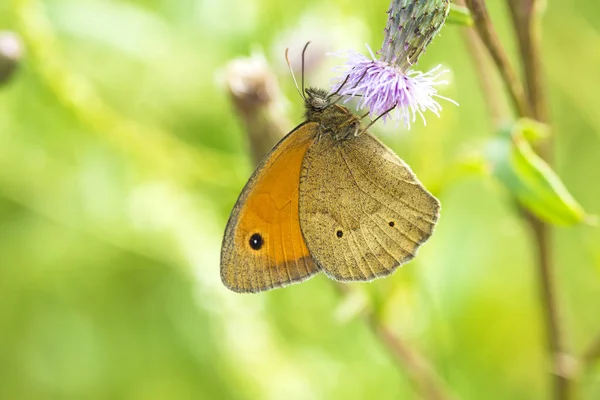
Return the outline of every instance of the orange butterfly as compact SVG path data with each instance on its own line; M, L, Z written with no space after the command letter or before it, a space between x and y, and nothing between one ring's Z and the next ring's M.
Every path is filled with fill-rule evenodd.
M305 280L321 271L331 278L341 281L367 281L388 275L415 256L418 248L429 238L439 217L440 202L424 188L405 162L361 126L360 118L332 100L335 95L319 89L303 89L307 119L287 135L264 157L244 188L232 212L225 231L221 254L221 278L226 287L237 292L258 292Z

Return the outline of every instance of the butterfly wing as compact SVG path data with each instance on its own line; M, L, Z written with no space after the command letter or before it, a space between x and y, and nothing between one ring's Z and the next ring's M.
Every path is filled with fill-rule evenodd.
M300 225L309 250L315 260L328 276L341 281L363 281L390 274L400 265L412 259L420 246L429 238L439 217L440 203L421 184L408 166L392 151L370 134L364 132L361 136L336 141L331 135L325 135L309 149L305 157L301 176L300 191Z
M307 248L301 232L298 218L299 200L299 181L302 162L308 149L314 141L317 123L304 123L284 137L261 162L242 191L229 219L224 236L221 254L221 277L224 285L236 292L257 292L304 280L315 274L319 271Z

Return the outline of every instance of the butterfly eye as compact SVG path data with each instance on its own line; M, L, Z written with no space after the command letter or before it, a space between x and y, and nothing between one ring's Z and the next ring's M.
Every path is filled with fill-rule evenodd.
M258 233L255 233L250 237L249 242L250 247L254 250L260 250L264 244L264 240L262 236Z
M311 106L317 109L323 109L327 107L328 103L327 101L321 98L315 97L311 99Z

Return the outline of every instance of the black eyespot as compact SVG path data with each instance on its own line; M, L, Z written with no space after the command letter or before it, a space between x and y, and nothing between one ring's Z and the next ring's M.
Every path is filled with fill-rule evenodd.
M389 224L390 227L394 227L395 225L394 221L390 221Z
M254 233L250 238L249 242L250 246L253 250L260 250L262 247L264 243L263 237L258 233Z
M343 232L340 230L339 229L336 233L336 235L339 239L340 238L343 236Z

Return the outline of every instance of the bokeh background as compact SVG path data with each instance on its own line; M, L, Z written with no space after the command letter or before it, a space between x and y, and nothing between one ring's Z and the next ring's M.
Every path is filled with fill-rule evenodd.
M283 61L283 48L299 51L306 40L314 40L315 54L380 47L389 0L358 1L194 0L5 0L0 3L0 29L19 33L25 51L17 74L0 88L0 399L310 399L419 398L405 374L360 314L375 307L378 320L427 357L453 393L464 399L547 399L550 388L533 252L528 232L504 188L480 169L471 167L495 133L459 26L447 25L418 64L424 70L441 63L451 71L441 93L459 102L459 107L446 103L440 119L428 114L427 127L418 121L412 129L379 124L372 129L405 160L443 203L442 217L434 236L421 250L419 257L387 279L350 287L344 296L325 277L258 295L238 295L223 288L219 276L219 249L228 214L253 167L245 131L223 85L226 65L234 58L261 54L276 73L286 98L281 104L293 127L302 120L302 104ZM600 78L600 3L594 0L549 1L543 25L544 59L554 127L556 171L589 214L600 214L600 116L597 105ZM600 229L587 226L557 229L553 239L559 295L569 349L579 355L600 330ZM505 2L490 1L491 12L509 52L517 56ZM344 59L315 57L315 65L307 70L307 82L323 86L335 75L330 69ZM579 378L582 399L600 399L600 369L590 368Z

